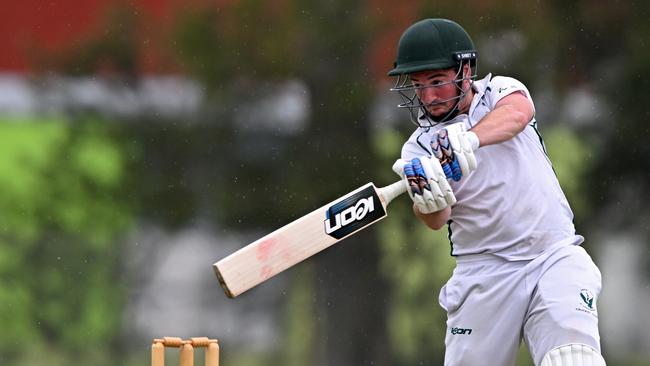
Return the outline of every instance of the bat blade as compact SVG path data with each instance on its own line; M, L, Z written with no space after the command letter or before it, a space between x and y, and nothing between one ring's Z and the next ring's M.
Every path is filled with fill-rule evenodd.
M226 295L233 298L290 267L306 259L387 216L386 207L391 200L405 191L406 185L400 181L382 188L376 188L373 184L369 183L342 197L292 222L257 240L215 263L213 268Z

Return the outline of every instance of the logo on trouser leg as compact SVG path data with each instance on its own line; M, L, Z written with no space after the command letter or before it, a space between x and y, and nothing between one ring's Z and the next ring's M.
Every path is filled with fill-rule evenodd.
M472 331L472 329L470 328L461 328L455 327L451 329L451 334L454 335L471 335Z

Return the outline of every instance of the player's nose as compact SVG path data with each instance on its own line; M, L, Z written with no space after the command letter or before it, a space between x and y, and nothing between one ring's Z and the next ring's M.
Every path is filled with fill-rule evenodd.
M425 104L429 104L434 102L438 100L438 96L436 92L436 88L430 87L426 87L419 90L420 92L420 98Z

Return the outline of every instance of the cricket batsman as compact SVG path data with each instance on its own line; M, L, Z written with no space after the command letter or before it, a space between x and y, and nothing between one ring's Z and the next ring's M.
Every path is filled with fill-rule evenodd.
M425 19L410 26L400 37L394 68L387 74L398 79L393 90L405 99L399 106L408 110L417 127L406 143L392 169L403 179L412 200L414 215L431 229L437 230L448 224L452 255L457 261L451 277L440 292L439 303L447 312L445 366L514 366L519 346L523 338L537 366L603 366L605 362L601 354L598 324L597 299L601 290L601 273L581 245L585 238L575 233L572 211L554 173L535 120L535 107L528 90L521 82L511 77L488 75L477 81L477 50L467 32L455 22L444 19Z

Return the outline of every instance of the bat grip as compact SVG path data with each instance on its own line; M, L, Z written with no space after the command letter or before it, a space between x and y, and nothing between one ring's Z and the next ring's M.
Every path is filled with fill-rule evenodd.
M407 188L405 182L401 180L386 186L378 189L380 194L384 201L387 206L392 200L406 191Z

